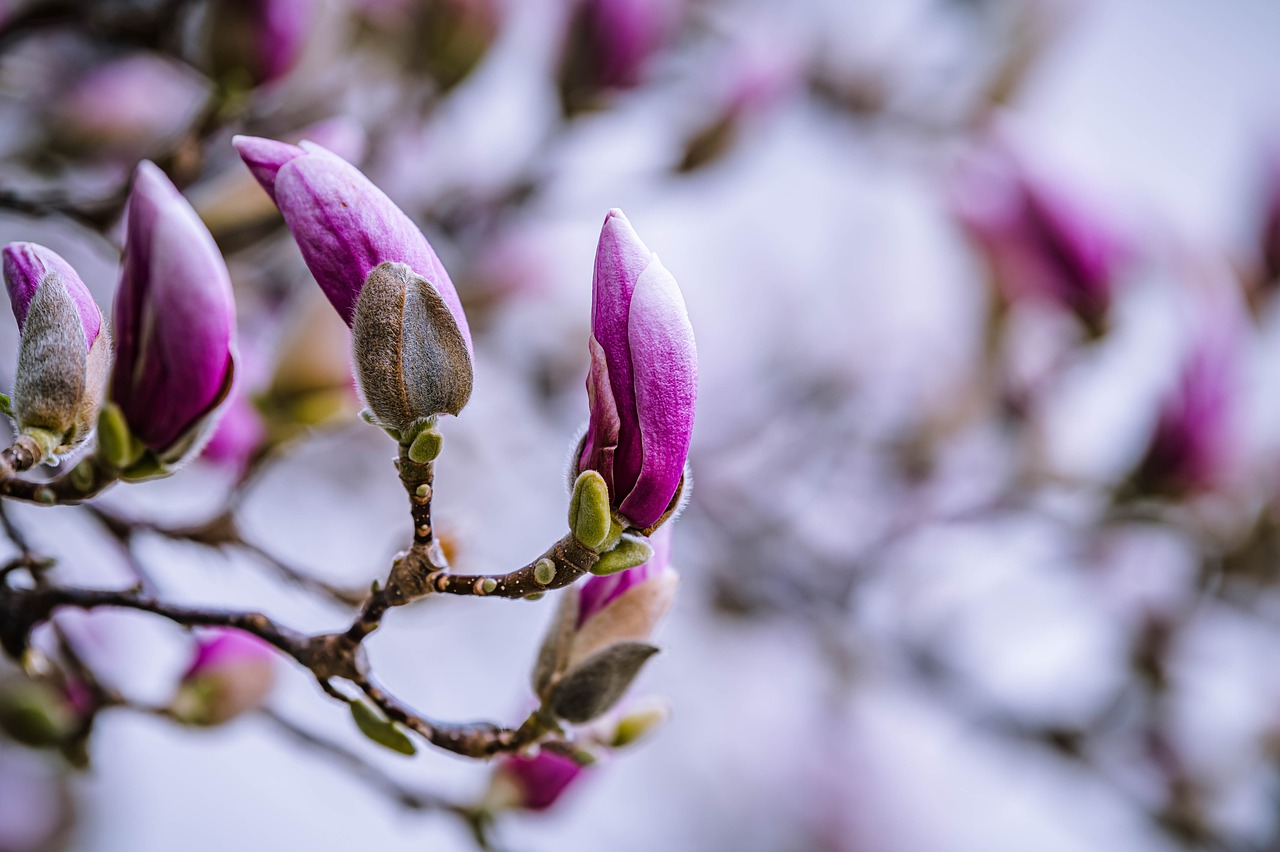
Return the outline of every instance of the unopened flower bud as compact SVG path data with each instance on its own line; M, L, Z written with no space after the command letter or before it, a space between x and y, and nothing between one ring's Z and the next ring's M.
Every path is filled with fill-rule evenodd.
M1233 339L1228 335L1208 333L1198 341L1184 363L1176 386L1163 402L1153 435L1132 481L1141 493L1178 498L1209 491L1220 485L1228 475L1234 442L1236 353Z
M1092 336L1106 332L1118 268L1127 252L1118 236L1094 214L1086 213L1056 189L1037 179L1006 153L990 153L973 159L960 174L955 190L955 207L959 221L984 255L989 271L1004 300L1012 301L1026 296L1060 306L1073 313Z
M113 311L118 350L111 393L136 444L123 461L139 472L159 474L197 452L215 424L218 407L228 397L235 371L234 343L235 311L228 270L209 232L188 203L157 167L146 161L139 166L127 208L126 240L120 283Z
M595 719L615 705L622 697L649 657L658 650L647 642L674 599L678 578L670 564L670 526L660 528L652 538L652 556L644 565L604 577L593 577L566 595L543 645L533 677L534 689L549 710L564 720L578 724Z
M83 443L92 433L104 395L111 354L110 339L100 311L81 279L64 259L45 247L30 243L11 243L3 249L4 276L21 337L12 406L19 433L34 438L44 458L68 453Z
M380 426L406 434L439 413L458 413L469 398L472 382L472 345L468 326L453 284L423 234L399 208L353 166L319 146L306 142L299 147L260 138L236 137L235 145L251 171L276 202L312 273L341 316L352 327L357 376L364 398Z
M574 0L559 67L558 81L564 112L571 114L594 107L607 93L633 87L640 81L646 65L673 33L683 4L674 0Z
M218 725L261 706L274 685L276 676L274 652L270 646L253 635L235 629L218 629L201 638L197 643L194 659L183 676L170 709L176 718L191 725Z
M227 80L242 75L245 82L252 85L267 83L285 76L296 64L305 46L315 13L315 0L214 0L209 9L210 59L214 75Z
M207 81L183 64L153 53L140 52L125 55L91 67L55 97L49 108L50 142L53 147L84 157L125 160L131 164L172 144L190 124L207 96Z
M496 36L500 21L499 10L494 0L427 0L419 6L418 21L421 38L415 46L425 68L443 91L447 91L466 79L486 55Z
M696 404L697 358L693 332L678 284L653 253L642 243L621 211L611 210L605 220L595 260L590 373L587 382L591 418L578 461L578 470L597 470L607 483L614 510L633 528L650 532L671 514L681 496Z
M486 798L486 805L493 810L516 808L532 811L545 811L555 804L585 769L570 757L544 750L532 757L512 756L503 759L496 770L490 791Z

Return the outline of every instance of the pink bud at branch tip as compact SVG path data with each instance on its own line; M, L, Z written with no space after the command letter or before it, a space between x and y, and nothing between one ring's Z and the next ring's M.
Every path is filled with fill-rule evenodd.
M697 390L697 357L693 332L679 287L672 276L639 238L621 211L611 210L605 220L596 254L593 290L591 362L587 385L591 418L579 460L579 470L595 469L606 479L614 509L634 528L647 529L662 521L680 493L692 432Z

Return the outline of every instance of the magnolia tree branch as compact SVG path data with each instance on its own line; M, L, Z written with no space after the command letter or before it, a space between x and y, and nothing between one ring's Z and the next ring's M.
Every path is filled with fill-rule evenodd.
M33 589L19 589L0 584L0 644L13 658L21 658L28 645L31 632L62 606L79 609L120 608L150 613L184 626L235 628L259 637L311 672L326 693L349 704L352 700L334 685L334 680L349 680L390 719L419 734L423 739L440 748L468 757L486 757L502 752L513 752L539 739L549 731L543 725L527 725L516 731L487 722L455 724L439 722L425 718L371 681L363 655L341 634L309 636L278 623L262 613L196 608L165 603L136 590L94 590L44 584Z

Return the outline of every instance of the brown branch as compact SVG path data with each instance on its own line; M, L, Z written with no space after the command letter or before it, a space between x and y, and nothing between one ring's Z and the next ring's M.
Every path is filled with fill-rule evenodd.
M31 589L16 589L0 584L0 646L15 659L20 658L27 648L31 632L62 606L81 609L120 608L150 613L185 626L236 628L261 638L311 672L327 695L348 703L352 700L340 692L331 681L344 678L357 686L386 716L412 730L436 747L468 757L486 757L502 752L515 751L545 735L546 729L527 725L516 731L487 722L454 724L429 720L386 692L369 678L366 662L358 645L351 644L345 633L309 636L282 625L262 613L196 608L166 603L143 594L140 590L98 590L46 585Z

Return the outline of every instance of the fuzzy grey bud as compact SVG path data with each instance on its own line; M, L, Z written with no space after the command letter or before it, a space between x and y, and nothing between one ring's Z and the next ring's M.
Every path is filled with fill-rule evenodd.
M4 274L21 335L12 409L19 432L36 439L45 457L69 453L91 435L104 394L110 359L110 341L101 314L78 275L62 258L46 248L31 243L14 243L4 248Z
M413 434L417 425L441 413L458 414L469 400L473 379L471 356L459 325L438 290L406 264L390 261L376 266L368 275L357 301L352 325L356 375L363 398L379 425L405 435Z

